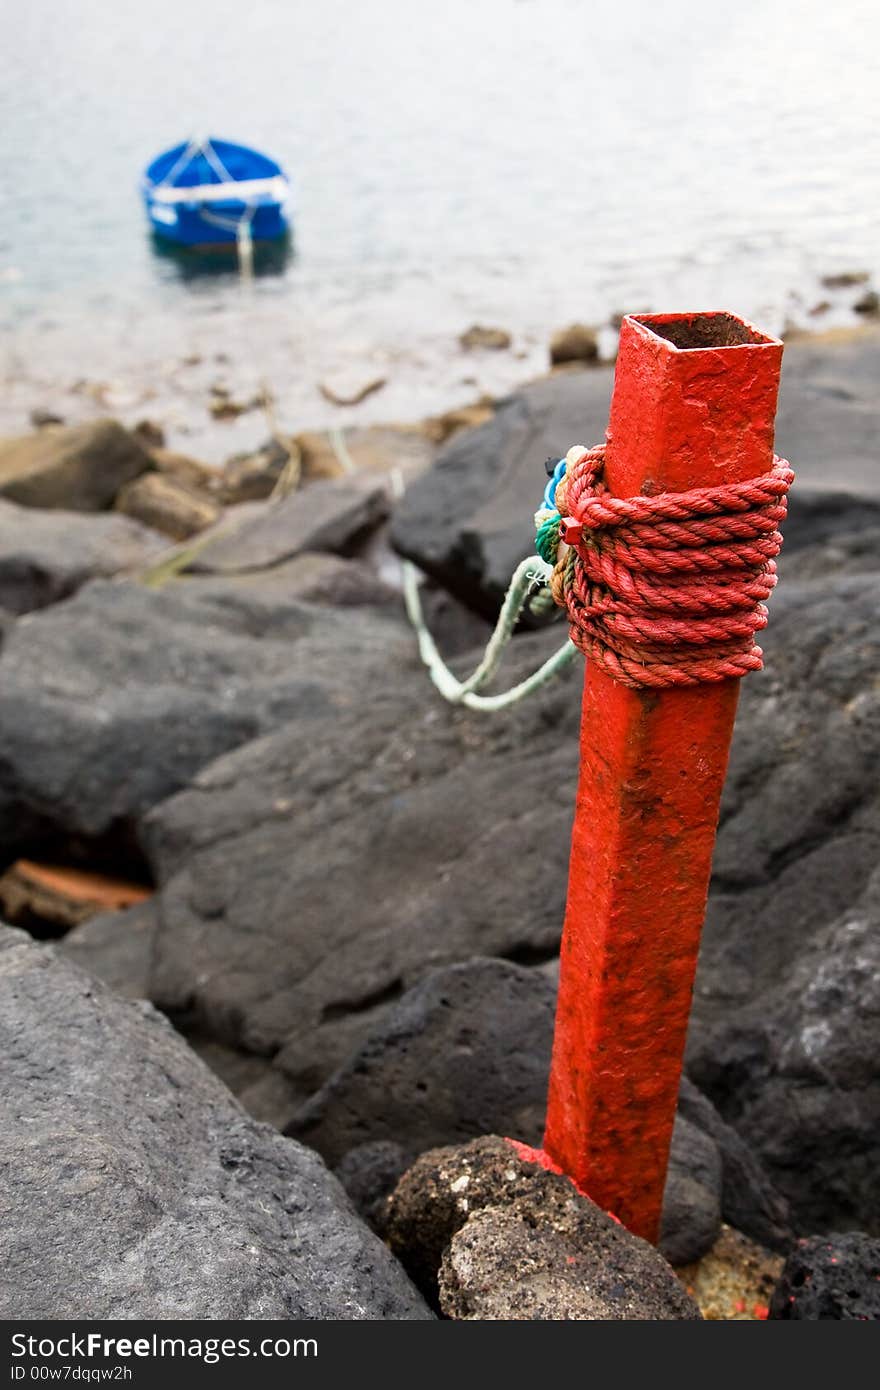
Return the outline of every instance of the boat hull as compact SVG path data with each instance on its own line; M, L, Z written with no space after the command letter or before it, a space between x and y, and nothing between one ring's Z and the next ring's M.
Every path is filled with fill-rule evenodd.
M203 211L199 204L178 204L173 206L153 201L147 193L145 200L148 219L153 230L161 239L178 245L196 248L223 245L234 245L237 239L237 228L248 212L246 204L231 202L215 205ZM258 206L250 216L251 239L256 242L280 239L289 234L291 220L283 203L272 203Z

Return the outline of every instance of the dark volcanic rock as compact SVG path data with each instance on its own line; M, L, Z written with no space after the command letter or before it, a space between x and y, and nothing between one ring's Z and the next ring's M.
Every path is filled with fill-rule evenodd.
M678 1104L678 1117L711 1138L717 1148L721 1162L721 1213L726 1223L772 1250L787 1250L793 1241L789 1204L773 1185L765 1169L755 1153L732 1127L724 1122L712 1104L687 1077L682 1076ZM675 1162L678 1152L674 1149L671 1158Z
M126 910L101 913L71 930L55 948L59 955L68 957L117 992L132 998L148 998L158 918L155 900L151 898Z
M825 343L807 340L785 348L776 430L776 450L791 461L798 478L798 485L868 495L877 499L880 488L876 464L878 415L876 383L880 369L880 331L858 333L849 343L838 343L831 352Z
M867 496L849 492L809 486L797 480L789 499L785 530L785 542L779 564L780 572L787 578L794 567L803 563L806 557L803 552L815 553L830 545L846 546L854 543L855 538L875 539L880 529L880 496ZM874 569L880 567L880 547L874 553Z
M712 1247L721 1229L722 1161L718 1146L711 1136L678 1114L674 1125L665 1190L659 1249L672 1265L683 1265L697 1260Z
M835 921L811 934L791 968L733 1015L724 1014L694 1041L691 1057L692 1073L720 1095L736 1124L762 1156L780 1189L789 1197L799 1226L830 1227L843 1219L876 1228L880 1177L880 1066L876 1046L880 1010L880 870L859 899Z
M487 617L495 617L515 566L534 550L534 515L546 483L544 460L550 453L560 458L574 442L592 443L604 436L612 376L606 371L550 377L499 403L494 417L480 428L461 432L443 449L434 466L412 484L393 513L392 544L459 599Z
M319 480L276 501L245 503L231 511L219 525L216 537L199 552L191 567L195 571L230 574L270 568L304 552L328 552L349 553L356 542L376 527L389 514L387 495L382 485L374 479L353 475L341 480Z
M351 704L353 672L365 687L388 666L406 662L412 648L405 626L363 610L353 614L308 606L286 597L280 589L215 580L180 580L157 592L133 583L94 581L65 603L20 619L6 638L0 662L0 830L9 856L51 831L99 838L120 825L133 826L147 809L185 783L197 769L225 751L294 717L304 731L313 716L325 718L337 702Z
M842 1222L871 1227L877 1219L880 1121L880 1062L871 1037L880 1009L876 986L878 886L867 883L880 852L880 696L873 682L877 667L876 615L880 604L880 576L838 578L832 586L781 586L768 635L768 669L745 687L715 857L713 886L704 934L688 1045L688 1072L766 1163L775 1184L791 1202L796 1226L816 1229Z
M769 1318L776 1320L880 1320L880 1241L858 1231L802 1239L789 1256L770 1302Z
M150 457L137 438L113 420L106 419L70 427L43 429L32 435L0 441L0 496L24 506L92 512L108 509L122 486L152 468Z
M244 597L252 591L264 600L273 595L280 601L295 599L305 602L337 607L374 606L400 604L400 595L382 580L370 566L358 559L346 559L327 553L304 553L269 569L235 575L235 593ZM196 592L207 593L211 591L211 577L199 576L189 579ZM219 577L217 592L225 585L228 593L228 580Z
M797 484L789 500L789 515L785 525L785 543L779 565L782 581L825 580L829 575L876 572L880 566L880 497L868 497L842 491L829 491Z
M360 1144L350 1150L334 1170L354 1203L356 1208L371 1225L381 1233L384 1227L386 1199L412 1159L406 1157L400 1145L392 1141L379 1141Z
M421 1288L432 1296L439 1282L441 1310L456 1319L696 1319L700 1316L695 1304L659 1253L580 1195L568 1179L524 1160L508 1141L491 1135L459 1147L437 1149L423 1155L401 1180L390 1200L386 1238Z
M208 1029L232 1044L268 1054L280 1049L277 1061L307 1094L318 1087L408 987L435 967L485 953L531 959L554 953L564 902L569 811L563 800L544 795L554 776L541 754L555 748L558 767L564 765L565 740L576 728L578 702L571 677L499 720L454 709L434 697L422 671L390 663L386 678L369 687L369 718L360 702L326 704L313 723L302 719L205 770L190 790L163 804L149 820L150 859L163 886L154 998L173 1011L193 1009ZM511 680L533 666L559 639L521 639L510 663Z
M92 515L25 508L0 499L0 605L9 612L19 614L48 606L70 595L90 579L142 568L168 546L166 539L132 519L110 514Z
M500 1130L533 1146L541 1142L556 996L554 984L538 972L500 960L475 959L432 973L406 993L385 1020L295 1118L287 1131L317 1149L332 1166L358 1144L394 1141L400 1146L404 1162L411 1162L421 1151Z
M251 1120L153 1008L121 1000L23 934L5 930L0 935L0 1047L4 1060L0 1092L0 1203L4 1212L4 1278L0 1292L0 1315L8 1319L422 1318L430 1315L399 1266L357 1217L342 1189L315 1154Z

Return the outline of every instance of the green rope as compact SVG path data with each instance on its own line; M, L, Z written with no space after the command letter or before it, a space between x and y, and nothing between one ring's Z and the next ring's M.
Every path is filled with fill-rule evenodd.
M535 545L539 556L551 567L555 565L558 553L560 524L561 520L559 513L555 511L549 512L542 511L536 514L536 530Z

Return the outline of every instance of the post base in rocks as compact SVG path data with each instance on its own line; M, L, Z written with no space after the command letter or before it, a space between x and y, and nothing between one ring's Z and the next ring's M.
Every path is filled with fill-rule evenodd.
M739 680L657 689L627 688L587 661L580 748L581 769L574 824L544 1151L578 1188L640 1236L658 1240L666 1170L721 796L738 699ZM782 344L728 313L629 316L623 321L604 463L604 480L612 497L627 498L746 482L770 471Z

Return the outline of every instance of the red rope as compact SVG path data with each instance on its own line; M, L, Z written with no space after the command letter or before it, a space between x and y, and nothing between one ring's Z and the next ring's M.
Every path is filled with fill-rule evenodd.
M556 506L582 528L576 548L558 564L553 588L557 600L567 608L573 642L613 678L630 687L669 687L737 678L762 667L762 653L753 638L768 623L765 602L776 583L776 558L783 542L778 528L786 514L786 499L794 474L786 461L775 457L769 473L742 483L623 499L611 496L603 482L604 446L585 451L569 468L557 489Z

